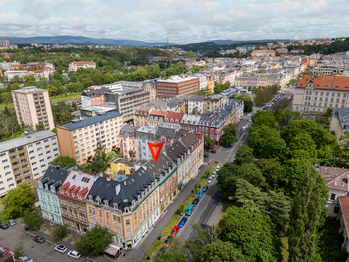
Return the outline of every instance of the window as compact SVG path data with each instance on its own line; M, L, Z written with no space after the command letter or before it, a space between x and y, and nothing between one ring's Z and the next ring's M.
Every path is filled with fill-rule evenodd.
M116 222L116 217L117 216L113 215L113 221Z
M103 211L99 210L99 216L102 217L102 212Z
M109 213L106 213L106 219L109 220Z
M331 200L335 200L336 196L335 194L331 194L330 197Z
M126 220L126 226L130 226L130 220Z
M131 231L127 231L127 237L130 238L131 236Z
M121 221L120 217L117 217L118 223L121 223Z

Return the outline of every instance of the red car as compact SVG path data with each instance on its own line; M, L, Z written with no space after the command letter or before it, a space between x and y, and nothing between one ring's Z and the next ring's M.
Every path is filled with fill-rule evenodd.
M212 153L216 153L216 150L211 150L208 152Z
M1 246L1 251L5 254L9 253L10 251L11 250L4 246Z
M179 230L179 226L178 225L174 226L174 227L171 233L171 236L175 236L178 232Z

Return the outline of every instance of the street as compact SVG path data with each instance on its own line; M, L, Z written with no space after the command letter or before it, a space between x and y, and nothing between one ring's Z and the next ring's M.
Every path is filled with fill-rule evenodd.
M42 244L37 243L33 241L33 237L26 233L23 227L24 225L16 221L17 223L16 225L5 230L0 229L0 245L8 248L13 251L17 247L24 246L26 256L27 256L36 262L45 262L49 261L52 262L73 261L77 260L69 257L68 258L67 251L64 255L54 250L55 246L47 242L47 241ZM79 261L91 261L84 258L80 258Z

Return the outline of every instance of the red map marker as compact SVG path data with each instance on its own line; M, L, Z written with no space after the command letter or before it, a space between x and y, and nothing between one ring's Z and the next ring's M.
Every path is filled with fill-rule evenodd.
M153 158L154 162L156 163L161 152L161 150L164 144L163 142L158 144L155 144L148 142L147 143Z

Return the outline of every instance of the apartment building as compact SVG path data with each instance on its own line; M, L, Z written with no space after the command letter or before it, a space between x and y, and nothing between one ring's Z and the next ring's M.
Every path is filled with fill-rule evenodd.
M128 158L136 158L136 160L138 156L136 146L137 148L137 138L136 140L137 130L141 127L139 126L124 125L120 130L120 137L119 135L120 143L120 151L123 155L123 157Z
M84 108L94 106L104 106L105 104L104 96L104 92L106 92L110 90L109 88L101 88L97 89L87 89L82 91L81 94L81 107Z
M156 80L147 80L149 81L144 81L143 84L142 88L146 91L150 93L150 101L156 101Z
M341 141L341 137L344 135L345 131L349 131L349 108L335 108L333 111L332 117L330 125L330 133L336 137L337 141L338 144L342 143L346 143L348 141Z
M100 115L81 120L82 119L75 119L70 123L57 127L57 131L60 151L63 156L68 156L72 157L76 160L78 165L84 164L88 160L93 158L98 141L102 143L101 144L105 150L105 152L109 152L114 149L119 147L119 134L120 130L123 125L123 116L117 112L109 112L103 115Z
M41 209L43 218L48 220L57 224L63 224L63 220L61 214L60 204L57 193L59 188L64 182L68 175L68 169L62 169L59 167L49 165L44 175L38 183L37 187L36 187L40 204Z
M204 101L205 97L204 96L200 96L192 95L194 96L189 96L188 100L187 98L188 104L188 113L191 114L202 114L204 110Z
M57 194L60 205L63 224L66 224L73 229L83 232L86 231L88 226L87 215L85 200L90 190L95 182L95 176L78 171L73 170L69 172L66 178L61 186L60 185Z
M158 80L156 83L156 95L158 99L166 100L170 98L172 98L178 95L188 95L199 91L200 89L200 82L198 77L186 77L174 76L166 80Z
M152 159L152 155L148 146L147 142L153 143L154 141L154 137L156 133L157 129L153 127L143 126L141 126L137 131L136 135L137 145L136 149L137 151L138 159L150 160Z
M175 135L176 131L175 129L166 127L157 127L157 130L154 137L154 142L155 144L163 142L165 147L171 144L174 140Z
M275 55L275 51L273 50L253 50L252 53L252 57L265 57L270 56L274 57Z
M164 127L168 127L177 130L181 129L181 122L183 118L184 114L182 113L171 112L167 112L167 113L164 120Z
M164 122L167 112L155 110L154 110L150 112L149 121L149 126L153 127L157 127L157 126L161 127L164 126Z
M203 110L202 114L209 112L211 112L217 109L221 106L221 100L219 96L217 95L212 95L214 96L205 97L203 100Z
M91 189L86 200L86 204L89 227L93 227L96 225L107 228L110 232L114 234L113 241L125 247L131 248L136 246L154 222L158 220L160 216L160 211L159 207L160 203L159 192L159 188L160 180L152 177L145 169L141 167L133 174L129 176L122 182L111 180L107 178L99 177L94 184Z
M201 118L201 115L190 115L184 114L184 115L181 122L181 129L184 130L191 131L194 133L198 132L197 131L197 127L199 122Z
M219 144L221 136L224 134L223 129L225 125L225 119L218 114L216 113L211 113L213 114L209 114L202 116L199 122L198 127L198 132L201 132L206 136L215 141L216 145Z
M108 167L105 173L109 175L110 178L120 180L120 178L125 179L127 175L131 175L135 170L135 166L138 161L133 159L117 158L115 158L108 161Z
M294 98L292 104L292 109L296 111L302 111L325 112L327 108L344 108L349 107L348 95L349 93L349 76L331 76L309 75L304 75L299 78L296 85L294 92Z
M129 87L123 86L121 91L110 90L110 91L104 93L105 101L105 106L116 108L117 111L123 115L124 122L133 121L133 114L134 110L141 106L150 102L150 95L149 91L145 91L144 89L140 88Z
M40 123L40 122L44 124L46 130L51 130L55 128L53 116L51 108L51 104L48 91L45 89L40 89L34 86L30 86L20 89L11 91L15 109L16 114L19 125L31 125L35 129L36 125Z
M136 109L135 108L134 115L134 125L137 126L149 126L149 116L152 109L150 106L149 106L143 105L145 106L141 106Z
M4 76L10 81L15 77L17 76L19 80L23 80L24 78L25 77L29 75L30 73L26 70L18 70L14 71L10 70L11 71L6 71L4 72Z
M9 190L17 187L21 183L25 183L35 187L45 172L49 164L52 160L60 155L60 152L58 146L57 135L50 131L41 131L36 133L28 132L23 133L21 137L2 142L0 144L0 159L2 164L0 168L0 196L4 196Z
M70 62L69 65L69 71L76 71L81 68L84 69L95 69L96 67L96 63L92 61L77 61L75 62Z
M226 82L230 82L231 86L234 86L235 82L236 73L235 69L230 69L232 70L219 72L219 84L225 84Z
M332 76L339 75L341 71L341 66L335 65L322 65L320 64L315 67L312 68L312 74L315 75Z

